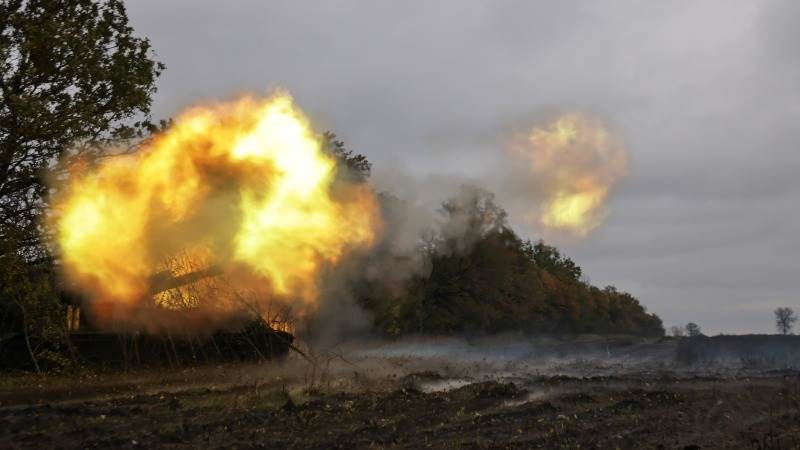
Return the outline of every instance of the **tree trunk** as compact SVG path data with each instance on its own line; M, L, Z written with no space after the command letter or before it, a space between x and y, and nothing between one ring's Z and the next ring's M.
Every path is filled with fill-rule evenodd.
M26 310L23 305L19 301L15 300L16 305L19 307L22 313L23 333L24 338L29 355L37 373L41 374L41 369L35 356L35 353L31 345L28 330L28 316Z

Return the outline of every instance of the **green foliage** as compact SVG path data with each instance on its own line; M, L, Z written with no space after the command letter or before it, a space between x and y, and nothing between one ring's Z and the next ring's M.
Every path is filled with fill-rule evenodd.
M400 287L380 281L367 282L358 292L363 305L374 313L376 330L392 336L413 333L490 333L504 331L515 331L559 333L612 333L663 336L663 327L659 317L648 313L633 296L610 287L599 289L581 280L581 269L571 260L541 241L535 244L520 239L505 223L505 212L495 204L490 194L472 188L469 192L447 202L442 210L446 220L433 246L424 247L430 262L431 273L413 277ZM454 234L453 226L462 234Z
M0 0L0 239L7 239L13 233L21 251L26 252L29 259L42 257L45 250L41 244L39 227L48 195L47 178L59 178L69 160L85 160L103 156L101 148L110 142L130 141L144 136L155 127L148 118L155 80L164 66L150 58L151 51L149 41L134 36L121 0Z
M7 331L21 332L25 335L30 355L37 370L62 368L72 363L67 356L69 348L66 336L65 307L61 303L56 287L53 273L47 265L31 265L13 252L8 252L9 256L0 269L0 306L6 314L5 323Z
M330 154L334 157L338 164L337 179L341 181L360 183L365 181L369 178L371 171L371 164L364 155L355 153L345 147L344 142L338 139L334 133L327 131L321 137L322 144L321 145L322 149Z
M543 240L540 240L533 246L530 241L522 243L522 249L536 265L553 274L573 280L579 280L582 273L581 268L574 263L570 258L561 255L559 251L554 247L546 245Z
M62 366L71 361L65 329L65 311L55 284L44 219L50 190L48 182L62 179L73 161L89 162L107 155L110 143L120 152L127 151L157 128L150 120L149 113L156 79L165 66L153 60L149 40L133 36L122 0L0 0L0 327L0 333L23 332L38 370Z

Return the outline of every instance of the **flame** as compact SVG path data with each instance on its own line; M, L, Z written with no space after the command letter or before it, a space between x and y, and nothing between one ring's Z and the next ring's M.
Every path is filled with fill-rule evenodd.
M165 269L175 276L213 265L236 283L244 282L269 290L270 294L313 308L317 298L317 279L324 265L337 263L349 249L371 245L380 222L376 198L368 185L335 183L336 161L324 151L309 122L287 93L278 93L267 99L246 97L236 101L192 108L179 116L170 128L132 155L108 158L91 170L74 172L63 191L55 197L53 218L64 271L70 280L94 299L132 307L151 300L152 275ZM155 302L169 302L169 294L157 294Z
M532 172L543 196L536 210L529 215L528 219L536 222L546 230L560 231L583 237L602 223L606 216L605 202L612 188L627 171L628 156L620 139L610 133L601 121L586 115L577 113L559 117L543 127L533 127L520 151L532 162Z

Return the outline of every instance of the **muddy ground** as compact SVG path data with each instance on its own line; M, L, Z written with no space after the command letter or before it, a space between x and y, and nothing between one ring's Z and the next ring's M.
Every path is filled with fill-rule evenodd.
M315 367L299 361L258 365L233 365L195 369L39 379L31 376L8 377L0 389L0 448L498 448L800 448L800 373L788 370L764 370L757 373L656 370L618 370L616 375L590 361L575 358L563 367L549 365L546 370L512 370L474 373L459 365L438 366L420 363L421 356L412 363L394 355L372 369L364 369L364 361L341 358L335 370L329 362Z

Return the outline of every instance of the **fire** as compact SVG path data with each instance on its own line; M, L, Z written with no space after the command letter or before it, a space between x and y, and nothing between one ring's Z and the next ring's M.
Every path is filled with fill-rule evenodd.
M179 115L173 126L132 155L111 157L90 170L77 170L54 200L54 224L64 270L69 279L96 301L133 307L153 297L152 275L165 270L175 277L210 266L235 284L244 283L312 309L317 298L317 279L324 266L338 262L348 250L371 245L380 222L376 198L368 185L335 183L336 161L324 151L308 120L287 93L279 93L266 100L246 97L234 102L195 107ZM169 295L160 293L155 300L167 303Z
M543 196L537 209L528 217L548 230L558 231L584 236L601 224L606 215L605 202L612 188L627 171L627 153L620 139L610 133L606 127L598 120L583 114L569 114L554 120L543 127L534 127L521 147L522 152L532 162L532 170Z

